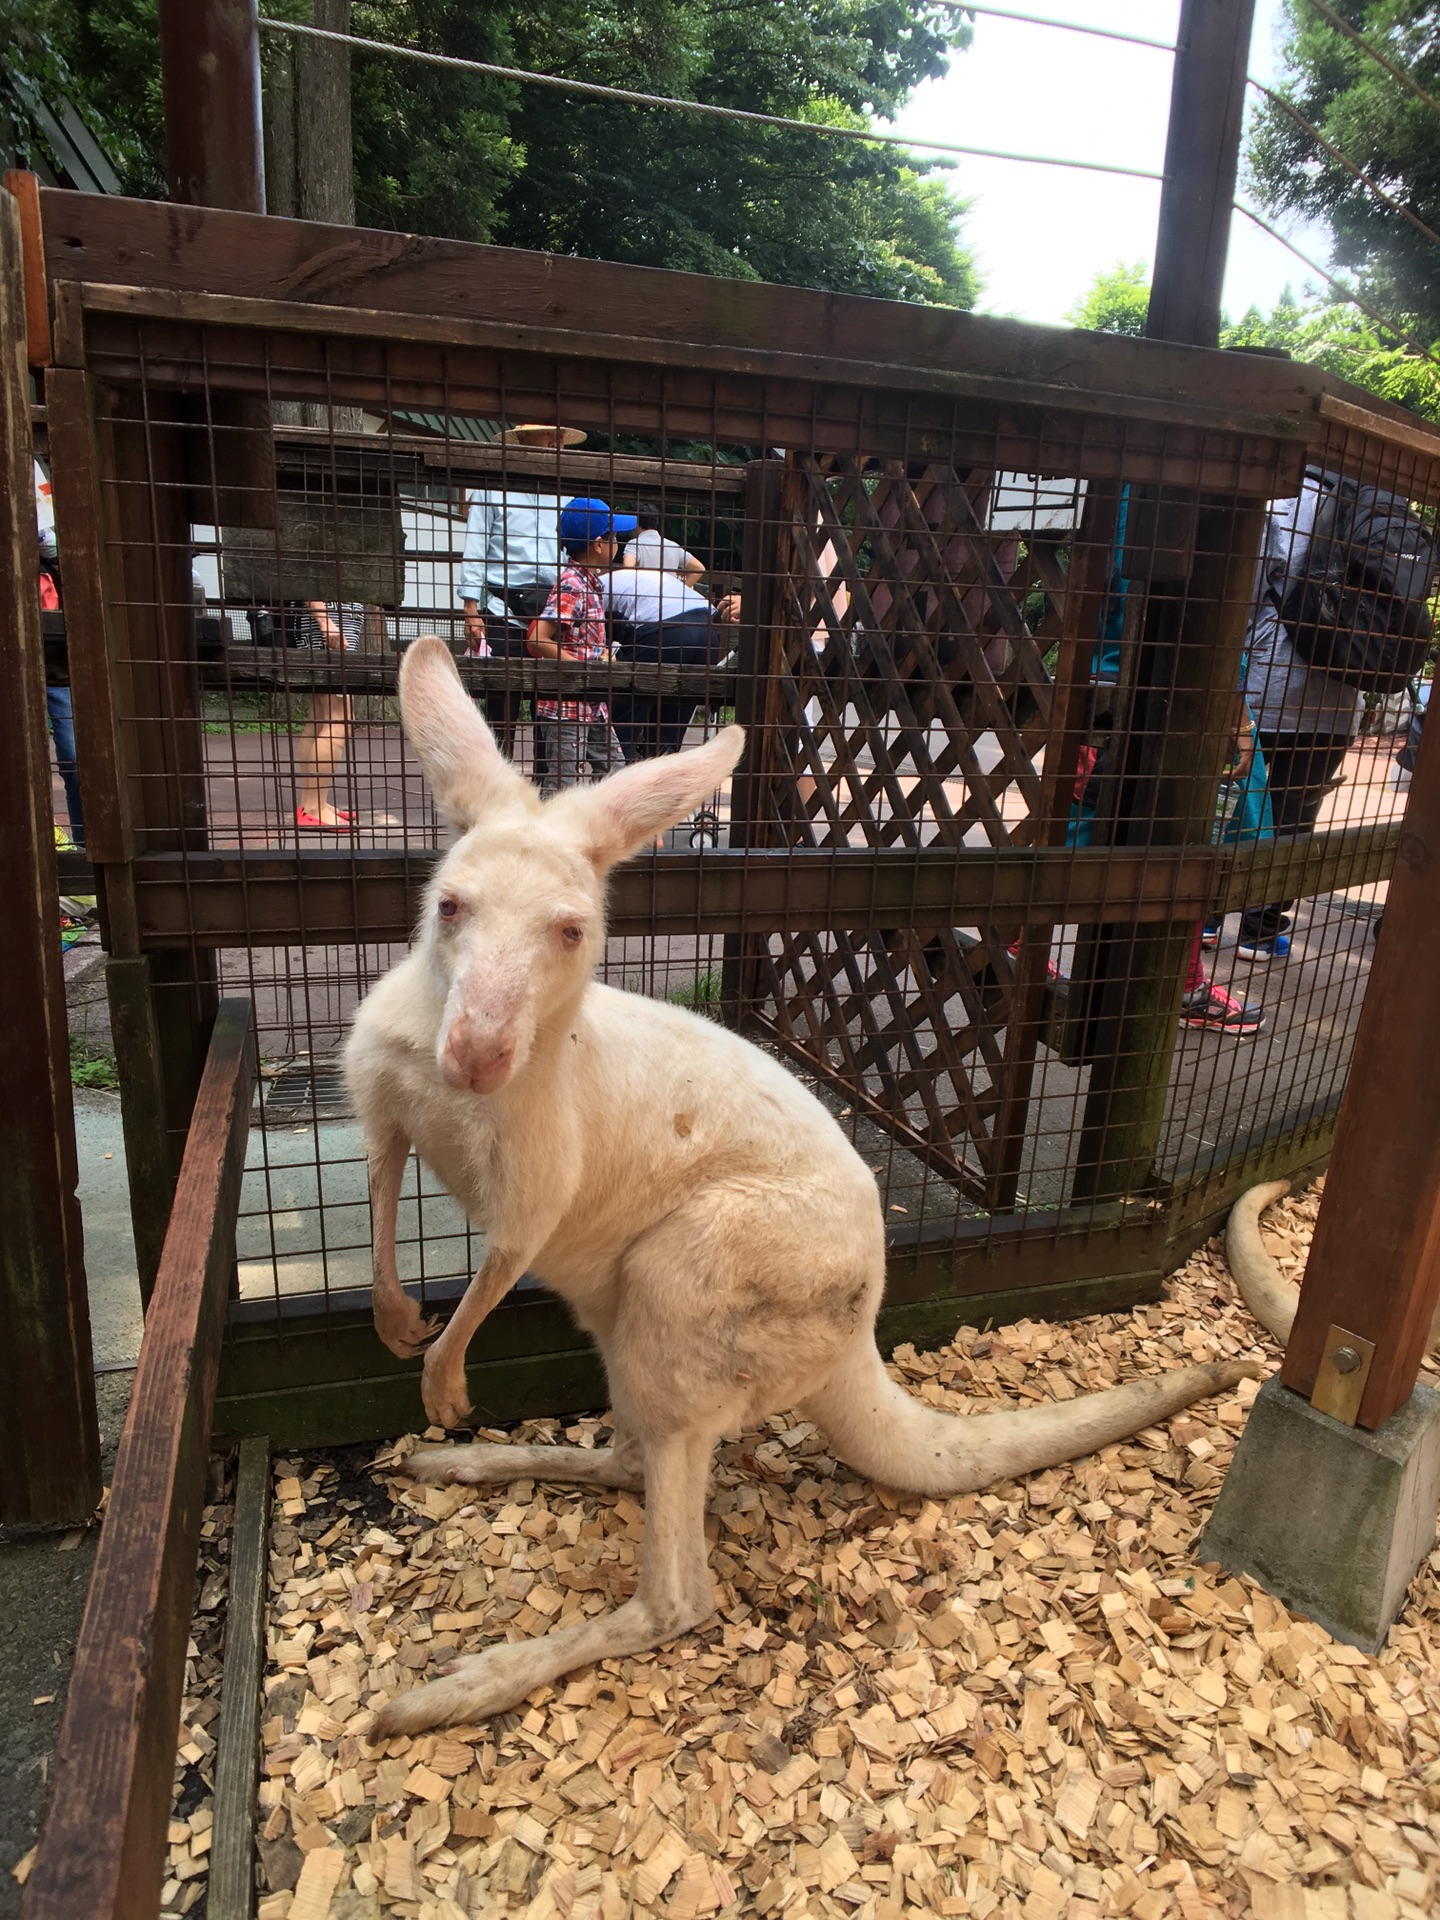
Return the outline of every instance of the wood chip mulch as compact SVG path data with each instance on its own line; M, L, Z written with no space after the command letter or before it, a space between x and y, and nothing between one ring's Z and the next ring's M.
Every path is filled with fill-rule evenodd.
M1256 1390L1252 1384L1069 1467L945 1502L895 1496L838 1466L811 1425L780 1417L719 1451L709 1521L719 1611L709 1627L653 1654L580 1672L492 1722L369 1745L372 1708L454 1654L608 1609L631 1591L644 1525L638 1498L519 1482L491 1489L415 1487L392 1470L412 1440L382 1452L371 1478L334 1453L277 1461L259 1836L260 1920L451 1920L510 1914L530 1920L696 1920L733 1913L894 1920L908 1912L1002 1920L1202 1920L1213 1913L1273 1920L1429 1920L1440 1892L1440 1551L1423 1568L1383 1656L1372 1660L1290 1614L1251 1583L1196 1564L1191 1552ZM963 1414L1003 1400L1067 1399L1143 1371L1236 1354L1277 1357L1235 1298L1217 1241L1168 1281L1163 1304L1065 1327L1026 1322L894 1358L894 1371L928 1403ZM1317 1201L1315 1191L1281 1208L1273 1247L1300 1270ZM603 1421L528 1422L507 1438L604 1444Z
M161 1920L176 1920L183 1914L202 1920L212 1832L213 1769L221 1690L224 1627L233 1513L235 1462L231 1456L212 1455L207 1500L202 1515L200 1549L178 1737L166 1877L161 1894Z

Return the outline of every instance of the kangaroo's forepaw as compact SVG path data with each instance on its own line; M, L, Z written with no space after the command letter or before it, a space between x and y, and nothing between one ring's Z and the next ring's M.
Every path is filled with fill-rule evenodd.
M403 1295L401 1303L381 1305L377 1303L374 1308L374 1321L378 1337L391 1352L404 1360L422 1355L440 1331L439 1319L426 1317L415 1302Z
M372 1743L400 1734L411 1734L444 1724L477 1721L516 1706L531 1690L553 1678L553 1661L536 1652L536 1642L500 1643L482 1653L457 1659L444 1670L441 1678L395 1697L382 1708L367 1739Z
M467 1387L463 1364L453 1369L436 1363L440 1350L432 1347L427 1354L421 1382L422 1398L426 1412L431 1424L450 1429L464 1425L473 1411Z

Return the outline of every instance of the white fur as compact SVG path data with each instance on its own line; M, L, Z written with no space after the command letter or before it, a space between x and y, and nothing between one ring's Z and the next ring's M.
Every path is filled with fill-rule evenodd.
M563 1296L604 1355L618 1431L615 1449L447 1447L411 1455L407 1469L423 1479L478 1480L526 1475L647 1490L647 1538L638 1592L612 1615L457 1661L447 1677L389 1702L376 1725L387 1734L503 1710L572 1667L641 1650L701 1623L712 1609L702 1518L715 1440L774 1411L801 1405L848 1463L895 1486L946 1494L971 1488L1104 1445L1239 1379L1245 1367L1190 1367L1071 1403L958 1421L920 1406L888 1378L872 1338L884 1280L884 1226L875 1180L826 1111L775 1061L709 1020L593 982L603 943L606 872L709 796L738 761L744 736L732 726L694 750L630 767L595 787L567 790L545 804L503 759L437 638L411 646L400 675L403 721L443 809L464 834L437 868L413 951L366 996L347 1047L347 1072L364 1128L371 1176L376 1329L397 1354L425 1353L422 1393L431 1420L452 1427L469 1413L464 1353L477 1326L527 1268ZM487 1235L488 1255L449 1324L438 1332L399 1286L393 1250L400 1175L412 1145Z

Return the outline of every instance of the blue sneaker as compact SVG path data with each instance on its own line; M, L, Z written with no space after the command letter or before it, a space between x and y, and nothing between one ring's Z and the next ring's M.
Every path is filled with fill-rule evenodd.
M1285 959L1291 950L1290 936L1282 932L1268 938L1248 939L1242 935L1236 947L1237 958L1249 962L1266 962Z
M1224 924L1221 918L1206 919L1202 924L1200 947L1212 950L1219 946Z

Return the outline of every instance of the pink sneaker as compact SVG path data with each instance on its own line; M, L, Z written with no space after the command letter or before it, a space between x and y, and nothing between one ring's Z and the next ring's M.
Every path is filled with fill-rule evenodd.
M1185 1027L1227 1033L1239 1037L1252 1037L1262 1029L1265 1023L1264 1011L1249 1006L1213 982L1204 981L1182 1000L1181 1022Z

